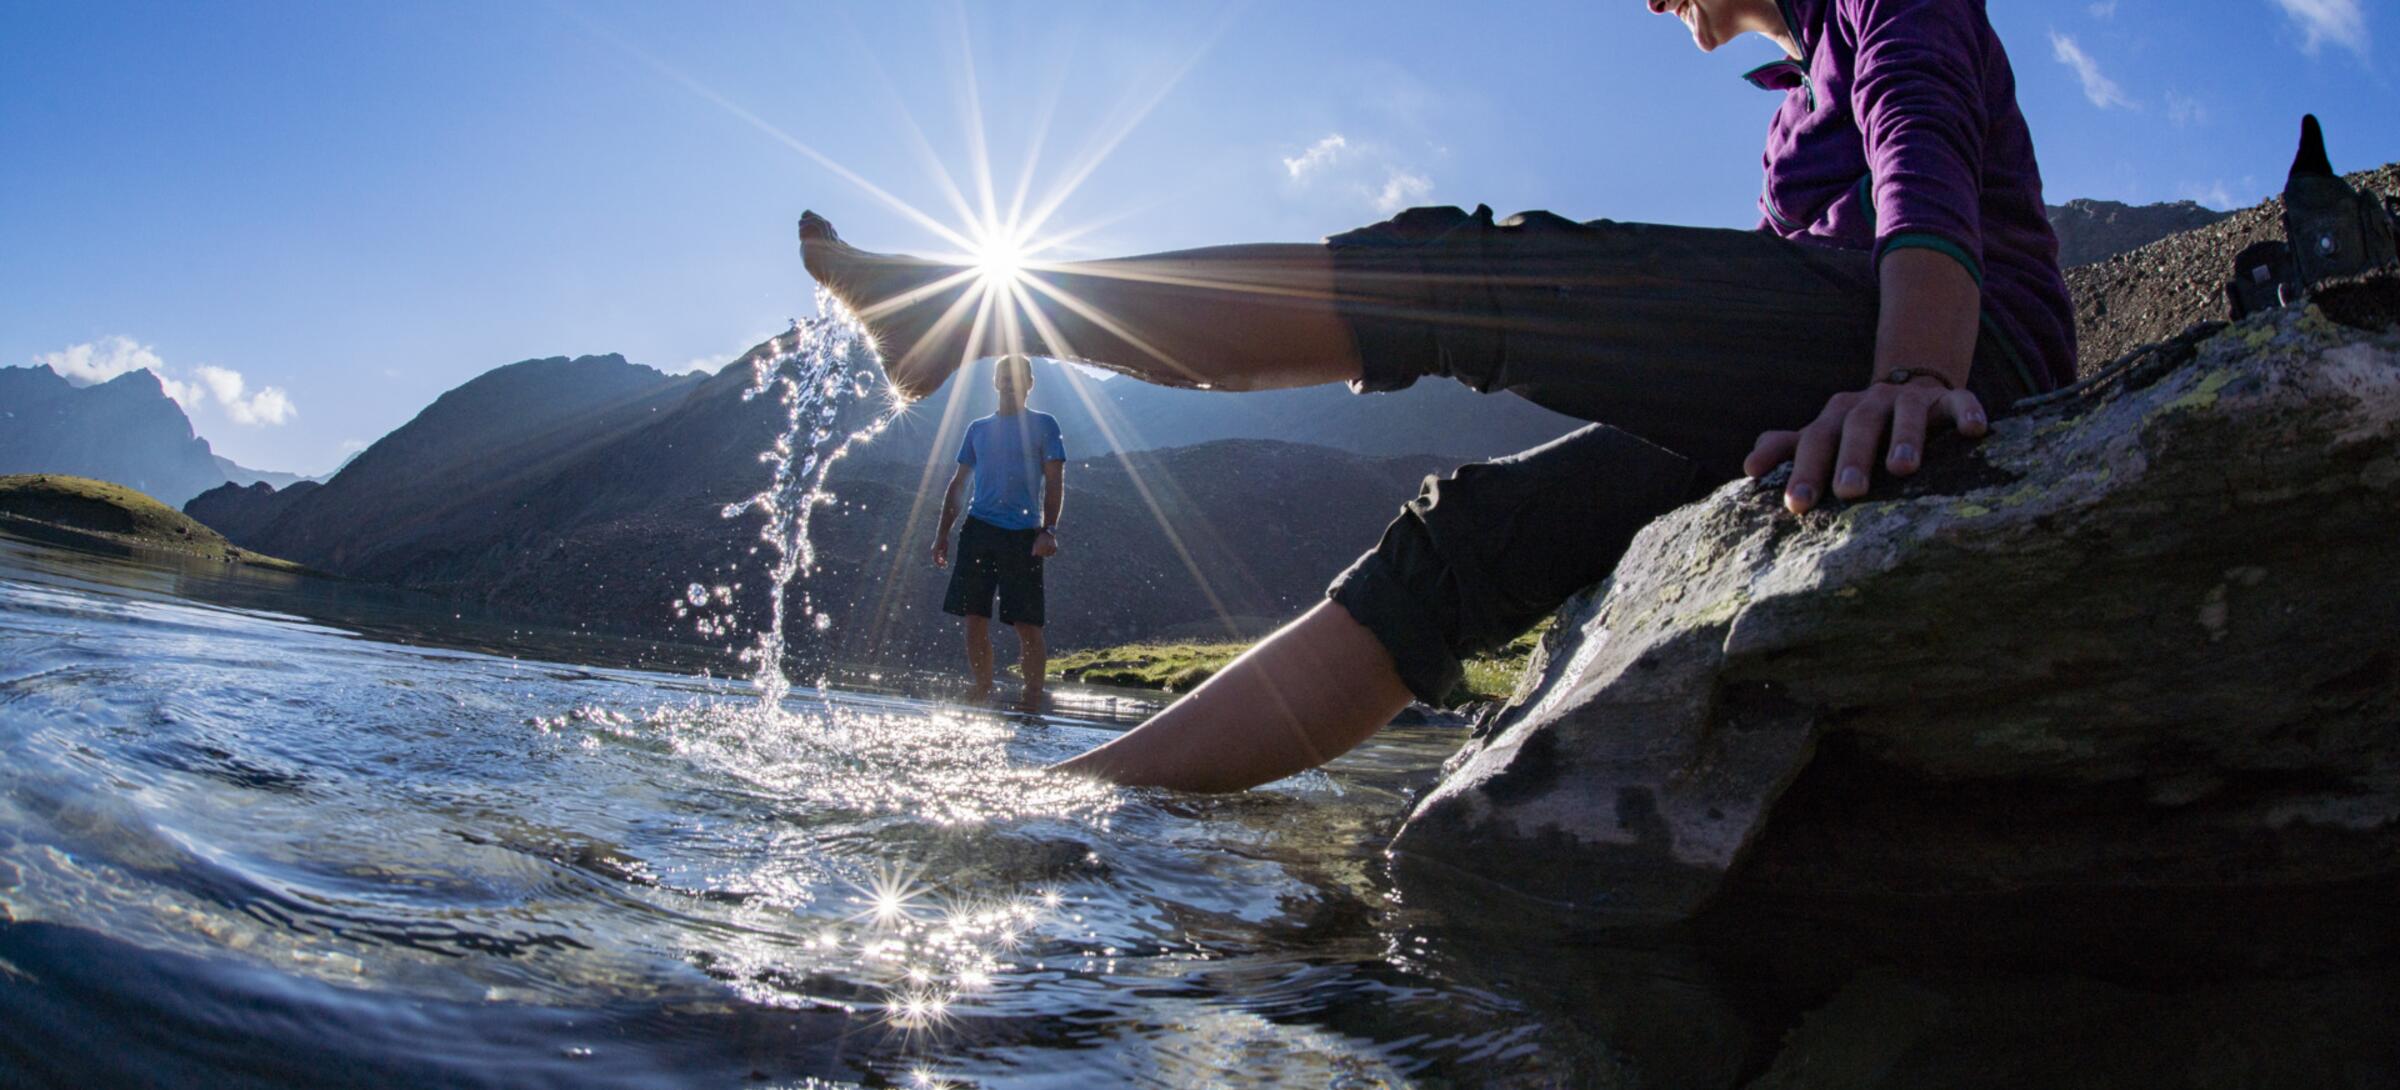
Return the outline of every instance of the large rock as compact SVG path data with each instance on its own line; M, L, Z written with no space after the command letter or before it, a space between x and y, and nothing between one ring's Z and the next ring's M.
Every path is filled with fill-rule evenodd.
M2350 329L2314 308L2262 316L2192 344L2108 395L2030 410L1878 498L1792 517L1779 506L1777 482L1737 482L1647 528L1606 583L1569 604L1519 692L1415 810L1393 843L1404 887L1433 897L1496 885L1610 925L1685 920L1726 890L1929 898L2298 886L2400 877L2400 564L2400 329ZM2391 315L2400 284L2388 279L2352 289L2336 315Z

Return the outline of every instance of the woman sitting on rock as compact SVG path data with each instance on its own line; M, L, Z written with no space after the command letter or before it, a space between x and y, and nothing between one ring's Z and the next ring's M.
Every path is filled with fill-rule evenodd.
M1980 437L1992 412L2073 377L2073 319L2009 62L1979 0L1647 0L1652 11L1679 15L1703 52L1747 32L1775 41L1788 57L1746 77L1786 96L1769 129L1759 228L1743 231L1568 220L1538 211L1495 222L1488 209L1424 208L1314 244L1258 244L1038 267L1028 351L1100 365L1152 382L1238 391L1343 381L1362 391L1397 390L1431 374L1517 395L1596 424L1538 448L1429 481L1373 549L1333 582L1326 600L1142 726L1059 767L1122 783L1234 791L1316 766L1363 742L1412 700L1442 701L1461 679L1460 659L1504 644L1609 572L1639 527L1728 480L1793 464L1783 498L1794 513L1866 495L1877 466L1896 477L1917 471L1932 427ZM975 280L954 266L853 250L812 213L800 227L807 269L868 322L895 388L911 399L936 389L963 361L999 348L967 342L969 322L945 321Z

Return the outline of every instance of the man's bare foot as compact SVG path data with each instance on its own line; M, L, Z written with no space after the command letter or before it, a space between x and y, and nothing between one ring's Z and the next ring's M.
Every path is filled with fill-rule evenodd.
M864 324L881 358L888 379L903 398L912 402L934 392L969 359L1002 351L995 343L970 343L978 301L970 296L980 286L972 269L904 255L870 254L844 243L830 222L812 212L804 212L798 228L805 268L816 281L834 294ZM997 340L987 329L983 341Z

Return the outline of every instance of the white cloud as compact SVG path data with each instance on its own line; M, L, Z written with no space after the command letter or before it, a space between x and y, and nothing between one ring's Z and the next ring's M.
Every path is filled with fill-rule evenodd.
M165 394L189 413L214 403L231 423L243 426L281 425L297 413L285 390L271 386L249 394L244 377L237 371L205 363L190 369L188 378L178 378L152 347L125 336L115 335L34 357L73 383L91 386L136 370L148 370L158 379Z
M2050 35L2056 59L2075 71L2081 82L2086 97L2093 105L2102 109L2115 108L2138 109L2138 105L2126 95L2120 86L2100 70L2098 63L2081 48L2072 37L2052 31Z
M2189 127L2206 123L2209 116L2207 108L2195 98L2172 91L2167 91L2165 97L2168 119L2177 127Z
M2370 37L2362 0L2273 0L2305 34L2303 49L2313 57L2328 40L2349 49L2362 58L2369 57Z
M1431 195L1433 184L1427 176L1395 167L1390 169L1381 188L1374 196L1374 206L1378 212L1388 215L1424 203Z
M1392 152L1391 148L1371 140L1351 140L1338 132L1322 137L1297 156L1282 159L1292 193L1311 193L1318 199L1334 198L1347 208L1365 207L1385 216L1429 201L1435 184L1428 175Z
M1282 162L1290 178L1296 181L1304 179L1308 175L1334 163L1348 146L1347 140L1340 133L1332 133L1318 140L1297 157L1282 158Z
M237 371L206 364L195 367L195 374L210 392L229 420L243 426L280 425L292 417L296 412L286 393L279 387L266 387L253 394L247 394L245 378Z
M163 373L163 361L150 346L142 345L131 338L119 335L106 337L99 341L75 345L61 351L35 356L36 362L46 364L63 377L78 385L98 384L135 370L146 369Z
M2120 0L2097 0L2089 5L2088 9L2093 18L2100 20L2108 20L2113 19L2117 12Z
M2186 181L2180 185L2179 192L2182 197L2220 211L2230 210L2237 203L2223 179L2204 184Z
M212 365L202 365L195 369L197 377L221 403L231 404L242 401L246 382L241 374L232 370Z

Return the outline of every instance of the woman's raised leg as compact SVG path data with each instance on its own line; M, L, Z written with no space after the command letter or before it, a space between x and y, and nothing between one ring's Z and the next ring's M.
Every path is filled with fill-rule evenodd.
M866 253L842 241L829 222L809 212L800 222L800 238L807 270L861 319L875 339L894 387L909 400L930 394L968 360L1009 352L1025 352L1094 364L1158 384L1231 390L1287 388L1356 379L1361 371L1357 350L1333 303L1333 265L1325 246L1309 244L1239 245L1118 259L1077 262L1030 262L1007 275L907 256Z

